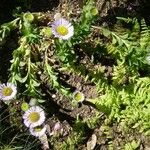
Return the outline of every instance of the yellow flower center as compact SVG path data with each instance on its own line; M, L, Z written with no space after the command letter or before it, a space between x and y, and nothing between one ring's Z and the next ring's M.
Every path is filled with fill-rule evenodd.
M64 36L68 34L68 28L67 27L63 25L59 25L56 29L57 33L63 36Z
M75 97L75 100L80 101L83 97L84 96L80 93L76 93L74 97Z
M32 122L37 122L40 118L40 117L39 113L35 112L31 112L29 116L28 115L28 119Z
M35 132L39 132L43 129L41 127L37 127L35 128L34 129Z
M3 97L4 96L10 96L12 94L13 90L9 87L4 87L2 90Z

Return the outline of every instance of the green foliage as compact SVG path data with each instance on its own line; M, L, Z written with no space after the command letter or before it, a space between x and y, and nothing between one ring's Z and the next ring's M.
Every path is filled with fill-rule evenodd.
M126 126L135 128L139 127L142 131L149 130L147 123L149 119L149 109L150 97L149 93L150 89L150 80L149 76L141 77L139 70L146 65L146 56L148 52L149 43L147 42L149 39L149 29L146 25L144 20L141 20L141 30L139 24L136 19L128 21L127 19L120 18L127 22L132 22L132 34L128 31L122 32L120 34L120 30L115 31L111 31L108 29L98 28L102 30L102 34L113 41L108 44L106 42L106 47L109 53L113 55L117 60L117 64L114 64L113 68L112 83L109 88L105 90L105 94L98 98L89 100L90 102L94 103L99 110L103 112L108 116L109 120L116 120L119 122L123 122L122 126ZM137 38L137 33L139 38L135 39L135 35ZM147 66L148 68L148 63Z
M56 145L56 149L68 150L72 150L77 149L80 144L83 143L83 142L85 138L84 136L86 132L85 127L86 124L82 121L84 120L79 119L78 115L77 117L72 130L71 132L71 135L66 137L63 141L64 142L59 143Z
M140 145L140 141L137 141L137 142L134 140L130 143L125 144L124 149L125 150L137 150L138 149Z
M66 88L61 85L58 81L58 73L55 72L52 66L51 67L49 62L48 64L47 49L45 52L45 65L44 63L45 67L44 65L45 71L46 74L47 72L49 79L49 81L52 85L52 87L57 89L61 91L64 95L68 95L69 93L69 89Z
M70 137L69 137L62 143L60 147L56 146L57 147L60 149L65 150L72 150L76 149L77 143L78 145L79 140L81 140L81 137L79 135L75 134L73 135Z
M75 23L75 30L76 30L73 40L76 42L78 42L83 39L88 35L90 34L91 30L91 26L94 21L96 17L97 16L92 13L93 8L94 10L95 8L93 0L88 0L86 4L83 8L82 13L80 17L79 21L76 25Z
M18 27L18 23L20 19L18 18L8 23L6 23L2 25L1 24L0 31L0 45L3 45L5 43L6 39L6 37L8 37L10 33L10 31L14 30Z
M53 37L51 28L47 26L46 22L50 21L48 16L46 14L38 13L21 13L18 18L8 23L4 24L0 27L0 45L4 44L12 31L17 31L18 39L18 46L12 53L11 65L9 71L9 82L16 83L19 93L17 98L23 100L24 104L28 103L31 98L36 99L39 103L46 102L47 95L53 90L62 94L69 98L70 98L73 90L69 88L61 81L65 81L61 76L61 72L69 73L73 73L84 78L85 82L93 83L97 87L97 91L101 95L92 99L85 99L92 103L102 114L106 115L105 123L108 124L113 122L117 122L121 126L122 130L127 131L131 128L136 129L140 132L144 132L146 135L150 135L150 126L149 122L150 118L150 81L149 72L150 67L147 61L147 57L150 52L150 28L146 24L144 19L139 20L135 18L124 18L118 17L118 21L115 26L111 29L101 26L94 26L98 11L93 0L89 0L83 8L82 12L78 20L72 23L74 27L74 36L70 39L65 41L61 39ZM86 131L86 127L94 128L97 124L99 113L92 120L84 119L77 119L73 126L73 130L74 134L70 137L61 145L61 149L75 149L77 144L83 141ZM128 150L137 149L139 146L139 142L133 141L130 143L125 145L124 149ZM3 147L3 149L15 148L7 143ZM108 130L107 134L109 139L113 138ZM95 33L95 29L98 36L98 40L93 36ZM26 110L28 105L22 106L22 110ZM110 149L112 149L112 142L108 143ZM130 27L126 28L122 25L130 25ZM107 63L110 59L114 60L110 63ZM84 64L81 59L86 59ZM107 69L108 67L112 69L109 72ZM88 47L87 43L93 45ZM144 74L140 73L145 70ZM91 62L87 62L89 58ZM103 38L101 40L101 34Z

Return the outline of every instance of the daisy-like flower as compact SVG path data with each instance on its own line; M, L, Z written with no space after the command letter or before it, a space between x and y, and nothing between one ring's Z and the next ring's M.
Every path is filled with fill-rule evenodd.
M52 32L54 35L54 36L64 40L67 40L73 36L74 32L74 28L69 21L68 21L65 19L61 18L56 20L55 21L52 25Z
M83 93L79 91L75 91L73 94L73 99L78 102L80 102L84 101L85 97Z
M42 125L45 120L45 114L43 110L43 109L38 106L33 106L31 107L26 111L25 112L23 115L24 123L27 127L34 128L34 127Z
M7 84L0 84L0 99L6 101L13 99L15 97L17 93L17 88L14 84L10 83L5 83Z
M30 128L29 130L32 135L36 137L40 137L45 134L46 130L46 125L43 127L39 126L34 128Z

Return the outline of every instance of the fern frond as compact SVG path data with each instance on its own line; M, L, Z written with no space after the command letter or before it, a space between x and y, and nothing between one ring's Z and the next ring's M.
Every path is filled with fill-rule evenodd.
M149 44L150 40L150 30L148 26L147 26L145 21L143 18L141 21L141 29L140 40L140 44L142 48L144 48Z

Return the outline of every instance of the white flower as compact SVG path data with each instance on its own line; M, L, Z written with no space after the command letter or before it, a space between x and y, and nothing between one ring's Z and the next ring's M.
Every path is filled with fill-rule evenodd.
M39 125L39 127L31 128L29 130L32 135L36 137L40 137L44 135L46 131L47 127L46 129L46 124L44 127L40 127Z
M17 88L14 84L10 83L5 83L7 84L0 84L0 99L3 100L7 100L5 101L13 99L16 95L17 93Z
M54 35L54 36L64 40L67 40L72 37L74 33L74 29L72 25L71 24L70 22L65 19L62 18L57 20L52 24L52 32Z
M42 125L45 120L45 114L43 110L43 109L38 106L33 106L30 108L25 112L23 116L24 122L24 123L27 127L34 128L34 127Z
M73 94L73 98L75 101L82 102L85 98L84 94L83 93L79 91L75 91Z

